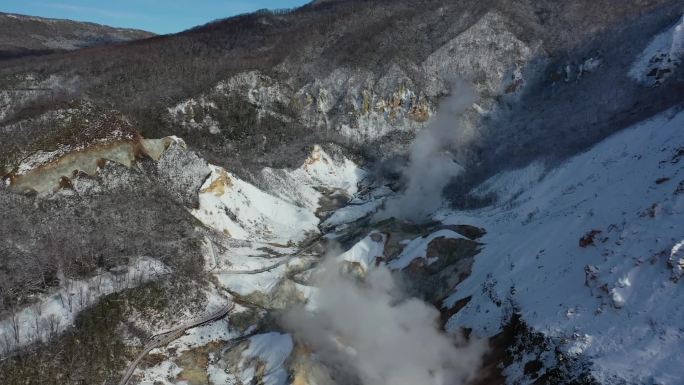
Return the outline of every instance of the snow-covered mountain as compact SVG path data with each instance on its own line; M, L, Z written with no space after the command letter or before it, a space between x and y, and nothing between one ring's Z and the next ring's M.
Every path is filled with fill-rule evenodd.
M684 358L683 343L681 265L684 217L684 168L681 163L684 144L684 113L677 109L655 117L617 134L557 167L551 168L538 164L499 174L485 182L476 192L481 193L495 192L499 197L498 204L478 210L465 212L442 212L436 216L444 224L467 224L484 228L488 233L480 240L485 245L476 258L471 275L444 301L448 308L465 299L468 303L447 322L447 328L468 327L478 334L492 336L500 332L507 318L516 313L533 330L542 334L547 341L565 355L586 360L591 374L600 383L641 383L678 384L684 376L680 363ZM542 352L529 347L532 351L518 355L522 362L504 369L510 382L525 382L527 377L544 376L545 370L525 376L522 366L531 361L547 362L558 358L554 352Z
M684 74L681 70L683 5L676 1L467 2L319 0L292 11L257 13L219 21L179 34L77 53L13 60L0 73L0 172L0 384L146 384L399 385L432 384L681 384L684 376L684 292Z

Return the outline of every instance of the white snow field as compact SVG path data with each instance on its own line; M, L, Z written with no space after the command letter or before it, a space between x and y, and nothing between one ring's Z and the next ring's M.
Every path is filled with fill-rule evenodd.
M217 166L211 166L212 173L203 186L199 196L200 207L193 211L193 215L205 224L233 238L240 239L264 240L283 243L301 240L306 233L317 231L318 219L313 212L269 194L259 189L255 186L239 179L232 174Z
M620 132L547 172L538 164L494 176L476 192L501 192L498 205L475 211L441 211L434 217L446 224L469 224L486 228L483 251L476 256L472 274L460 284L446 302L450 307L463 298L472 297L469 303L448 321L447 328L470 327L480 336L492 336L500 331L502 324L515 308L530 327L556 340L569 355L583 354L593 362L591 372L602 383L681 384L684 377L684 281L680 280L682 264L681 246L684 239L684 111L670 111Z
M365 175L364 171L348 159L335 160L319 147L315 147L302 166L294 170L283 170L265 169L262 174L270 191L265 191L216 166L211 166L212 173L203 186L199 194L200 207L191 213L203 223L233 238L256 241L266 241L284 244L303 240L309 234L318 232L319 218L315 215L322 194L317 189L340 190L351 196L357 192L357 185Z

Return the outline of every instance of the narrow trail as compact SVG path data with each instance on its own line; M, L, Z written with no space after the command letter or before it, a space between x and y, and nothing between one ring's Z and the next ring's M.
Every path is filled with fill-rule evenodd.
M228 304L214 312L208 314L195 320L193 320L167 331L154 335L151 340L131 363L119 382L119 385L127 385L135 370L145 356L155 348L165 346L182 336L188 330L225 317L234 307L235 305L231 300Z
M217 270L211 271L216 274L231 275L251 275L258 274L270 271L274 269L287 263L293 259L300 256L304 253L309 251L315 247L319 246L319 242L323 239L324 235L320 235L312 239L303 247L296 252L288 255L284 255L282 260L279 261L267 266L255 269L245 270Z

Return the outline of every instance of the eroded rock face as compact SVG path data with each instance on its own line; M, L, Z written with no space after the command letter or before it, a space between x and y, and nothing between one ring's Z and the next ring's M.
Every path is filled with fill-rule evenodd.
M505 94L519 94L525 86L529 61L544 55L540 40L519 37L509 16L493 11L478 17L465 17L444 33L451 39L435 47L426 55L383 64L383 70L344 65L333 68L328 72L312 71L308 76L300 77L298 60L305 60L295 54L279 65L275 74L253 70L239 73L217 83L214 87L169 108L167 117L171 124L182 129L184 138L193 132L226 143L226 148L244 152L247 146L264 154L266 158L280 143L274 142L274 132L287 128L290 137L305 133L306 141L333 141L361 149L372 157L386 159L402 153L416 132L428 124L435 113L440 98L453 92L454 81L461 79L473 83L478 95L476 113L468 119L476 126L479 115L492 109L495 98ZM211 144L210 151L224 151Z
M526 65L532 58L544 55L539 42L526 43L518 38L509 25L510 21L503 15L495 11L490 11L470 27L429 56L422 65L427 76L428 82L426 93L431 96L437 96L449 92L447 80L459 77L472 81L480 94L486 97L494 97L501 94L515 92L522 88L524 84L523 73L526 69Z
M493 98L501 94L515 82L515 92L523 86L522 70L535 51L506 30L502 16L494 14L485 17L476 25L435 52L423 63L416 63L410 74L398 64L391 65L389 71L380 74L343 67L333 70L327 77L311 79L299 87L256 71L239 74L218 84L209 92L187 100L168 110L170 119L188 131L197 130L216 136L240 141L256 133L243 132L245 121L258 126L281 125L297 125L313 131L308 134L326 140L337 140L352 146L364 148L374 156L386 158L403 150L412 136L427 123L434 114L439 97L452 92L452 81L459 79L466 79L475 83L482 99L479 103L486 106L492 103ZM271 138L267 135L253 142L262 152L272 147ZM382 151L372 149L367 143L386 144ZM241 106L243 115L238 116L227 111ZM483 36L490 40L481 41Z
M317 360L313 352L303 344L296 344L294 349L291 363L292 385L334 385L341 382L335 380L329 375L330 369L318 360Z
M199 206L198 192L211 171L207 162L196 154L184 147L184 143L178 142L172 142L167 150L163 151L159 159L156 163L158 180L160 184L182 204L187 207L195 208Z
M140 134L120 111L96 105L87 101L74 101L76 102L37 107L35 112L23 115L11 121L0 123L0 132L3 136L2 153L0 153L0 165L3 177L7 175L23 175L30 171L67 155L87 149L101 147L104 151L114 142L134 142L141 139ZM125 163L131 155L121 155L119 159Z
M298 287L296 283L289 279L285 278L275 278L279 280L274 286L267 291L256 291L244 297L243 300L250 303L265 309L274 310L284 310L292 306L305 303L307 298Z

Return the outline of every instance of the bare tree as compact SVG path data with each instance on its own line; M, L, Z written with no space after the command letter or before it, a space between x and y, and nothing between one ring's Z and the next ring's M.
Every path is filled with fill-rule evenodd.
M13 331L15 343L19 346L20 340L20 328L19 315L15 304L10 304L10 322L12 331Z
M47 321L47 335L48 339L51 339L55 337L59 332L60 326L60 319L57 315L53 314L52 314L48 316Z
M11 352L14 348L15 344L15 342L12 338L8 333L3 333L3 341L2 339L4 352L7 353Z
M33 315L34 321L34 325L36 336L37 339L41 339L41 332L42 310L42 302L40 301L36 301L31 307L31 308Z
M99 274L96 279L95 281L96 283L96 295L99 295L102 291L102 285L104 277L104 274Z

